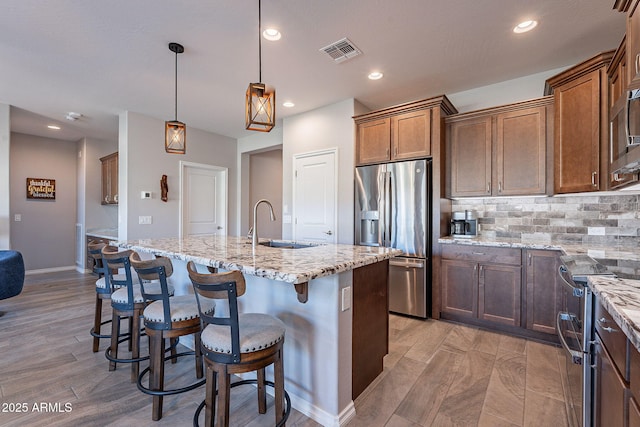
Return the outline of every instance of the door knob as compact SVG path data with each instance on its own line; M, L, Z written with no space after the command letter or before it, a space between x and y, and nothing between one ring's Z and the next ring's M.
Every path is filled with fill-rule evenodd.
M325 232L324 233L328 235L332 235L333 234L331 230Z

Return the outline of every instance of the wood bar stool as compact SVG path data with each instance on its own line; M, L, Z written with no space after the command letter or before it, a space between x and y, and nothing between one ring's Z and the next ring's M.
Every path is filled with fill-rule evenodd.
M204 274L197 272L195 264L189 261L187 268L197 299L202 323L201 342L206 368L206 397L194 415L194 425L197 425L200 412L205 407L205 425L213 427L215 419L218 427L229 427L229 410L230 388L236 385L251 383L257 383L258 405L259 413L266 414L266 385L273 386L275 391L275 413L277 426L284 426L290 412L290 400L284 388L283 349L286 328L283 322L274 316L256 313L238 313L238 298L245 293L246 285L243 274L239 271L232 271L225 273ZM203 311L205 298L227 300L229 309L229 317L214 317ZM229 375L243 373L257 371L257 379L241 381L231 384ZM265 367L274 364L274 382L265 381ZM214 399L217 385L217 415Z
M129 258L133 250L118 251L116 247L107 246L101 250L106 270L106 275L112 290L111 298L112 314L111 346L105 350L105 356L109 361L109 371L116 370L117 363L131 363L131 382L137 382L139 371L139 362L149 359L149 355L140 357L140 319L147 302L142 294L137 276L132 270ZM129 318L129 334L127 338L131 354L131 358L118 358L118 345L125 340L119 340L121 318ZM161 294L160 283L149 283L145 289L149 294ZM168 291L172 296L174 291L172 286ZM120 274L112 274L115 269Z
M202 356L200 346L200 336L201 326L198 307L195 295L191 294L178 296L170 296L167 278L173 274L173 267L171 261L165 257L159 257L149 260L141 260L139 254L135 252L130 255L130 261L138 276L142 295L147 301L151 301L144 309L143 313L145 330L149 340L150 363L148 368L142 371L137 381L138 388L143 392L153 396L152 415L153 420L161 420L162 412L163 396L176 394L192 390L204 384L205 380L197 381L192 384L181 388L169 390L164 390L164 362L170 358L174 364L179 356L195 355L196 378L203 378ZM178 337L194 333L195 350L181 353L174 352ZM215 300L203 300L202 311L212 316L215 308ZM150 280L160 284L161 293L147 293ZM171 348L172 353L168 358L164 357L165 350L164 345L165 338L169 338L172 342ZM148 388L142 384L142 380L146 372L150 372Z

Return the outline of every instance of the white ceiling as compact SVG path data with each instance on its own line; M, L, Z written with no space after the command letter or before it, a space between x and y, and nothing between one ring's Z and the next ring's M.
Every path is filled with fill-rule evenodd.
M12 131L76 140L82 137L117 139L118 114L128 110L164 120L174 119L174 54L166 47L171 40L183 44L186 51L178 57L178 119L193 127L237 138L253 134L244 129L244 98L247 84L258 80L258 0L54 0L3 0L0 18L0 103L12 105ZM453 93L581 62L597 53L617 47L624 33L625 15L613 10L614 0L262 0L262 27L275 26L283 33L280 42L262 41L262 81L276 88L278 119L354 97L372 110L427 97ZM319 49L347 36L364 54L337 65ZM538 19L539 25L532 33L514 34L511 29L523 19ZM43 127L54 120L65 128L53 135ZM85 116L73 123L63 119L68 111L80 112ZM384 78L376 82L365 78L372 69L384 72ZM287 110L279 104L288 99L296 106Z

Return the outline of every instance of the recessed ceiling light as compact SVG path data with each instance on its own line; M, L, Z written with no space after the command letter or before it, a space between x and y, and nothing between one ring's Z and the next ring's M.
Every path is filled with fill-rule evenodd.
M59 130L61 129L60 126L54 125L48 125L47 127L50 129L55 130Z
M376 71L375 72L371 72L368 76L369 79L373 80L377 80L382 78L383 77L383 73Z
M272 41L276 41L280 39L281 37L281 33L276 29L272 28L268 28L263 31L263 37L268 40Z
M289 101L285 101L282 105L283 107L290 108L295 106L295 104L293 102Z
M514 27L513 32L518 33L524 33L529 31L533 29L537 26L537 21L533 20L527 20L520 23Z

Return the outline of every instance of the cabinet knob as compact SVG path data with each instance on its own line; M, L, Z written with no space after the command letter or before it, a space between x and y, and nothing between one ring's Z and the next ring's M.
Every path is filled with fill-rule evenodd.
M118 195L116 195L118 194L114 195L114 202L117 203L118 203Z

